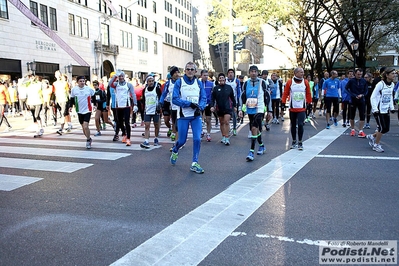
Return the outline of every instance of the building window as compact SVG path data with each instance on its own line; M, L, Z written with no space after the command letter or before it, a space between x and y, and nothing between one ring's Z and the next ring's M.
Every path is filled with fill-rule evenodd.
M57 9L49 7L51 8L49 8L50 16L50 28L55 31L57 31L57 15L56 10Z
M30 2L30 9L33 14L37 17L38 17L38 6L37 2L31 1ZM37 25L32 22L31 23L33 25Z
M8 19L9 17L8 18L8 13L7 0L0 0L0 17L3 18Z
M82 18L79 16L75 16L76 28L75 26L76 30L76 35L78 36L82 36Z
M132 33L131 33L121 30L122 44L123 47L130 48L131 50L132 46Z
M100 0L99 3L99 11L102 12L106 12L106 10L107 6L105 1L104 0Z
M157 33L157 22L155 21L153 21L153 32L156 33Z
M69 34L74 35L75 35L75 18L73 14L68 14L69 26Z
M43 23L47 26L48 26L48 19L47 6L40 4L40 18Z
M109 25L102 23L101 26L101 43L104 45L109 46L110 43L109 38Z
M156 41L154 41L154 53L155 55L158 54L158 46Z
M132 13L130 9L128 9L127 22L131 24L132 22Z
M87 38L89 38L89 26L88 19L84 18L83 17L82 24L82 37Z
M138 50L144 52L148 52L148 39L140 36L138 36Z
M157 9L156 11L157 7L156 9L156 3L157 2L153 1L153 12L156 13L157 13Z
M145 8L147 8L147 1L145 0L139 0L138 3L140 5Z

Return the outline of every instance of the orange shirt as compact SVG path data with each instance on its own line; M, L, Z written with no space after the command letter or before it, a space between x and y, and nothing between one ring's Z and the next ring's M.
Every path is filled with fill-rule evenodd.
M0 84L0 104L4 105L8 103L11 104L10 96L8 90L6 86L2 84Z

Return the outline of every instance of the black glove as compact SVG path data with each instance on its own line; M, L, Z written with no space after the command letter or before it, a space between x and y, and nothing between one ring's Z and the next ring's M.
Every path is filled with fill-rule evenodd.
M190 105L191 108L194 109L199 108L199 105L191 102Z
M194 112L194 116L196 117L201 115L201 111L200 108L196 108Z

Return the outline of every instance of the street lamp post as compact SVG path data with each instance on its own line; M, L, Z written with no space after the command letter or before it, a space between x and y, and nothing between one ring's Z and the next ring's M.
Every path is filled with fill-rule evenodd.
M229 32L229 68L234 68L233 63L234 65L234 36L233 27L234 13L233 6L233 0L230 0L229 7L230 14L229 19L230 23Z
M354 64L354 69L356 69L356 59L357 53L359 46L359 41L355 39L355 40L352 41L351 44L350 43L353 52Z

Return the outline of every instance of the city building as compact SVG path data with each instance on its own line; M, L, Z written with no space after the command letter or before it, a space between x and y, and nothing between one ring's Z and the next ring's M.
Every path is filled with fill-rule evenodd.
M0 25L2 29L2 37L0 41L0 78L16 79L31 73L53 79L56 69L72 77L83 75L90 79L106 76L120 68L131 78L139 78L142 82L149 73L153 73L164 79L168 71L168 67L174 65L183 68L187 61L192 61L192 28L191 1L183 0L167 1L127 0L102 0L98 1L80 0L14 0L10 1L0 0Z

